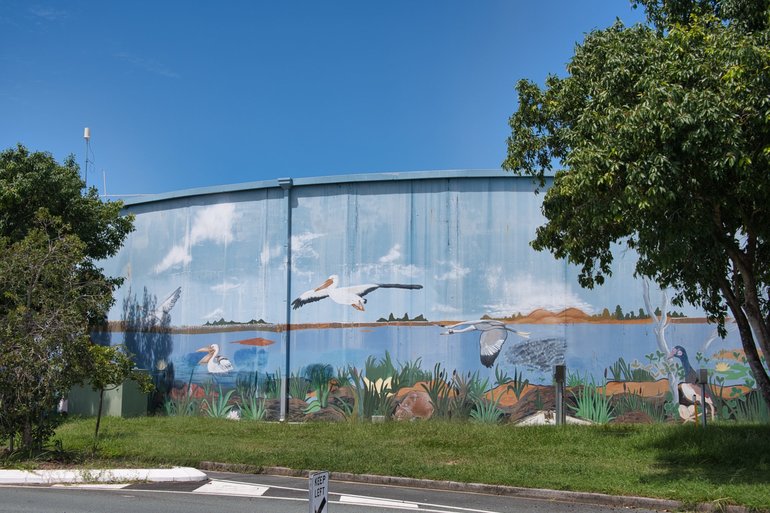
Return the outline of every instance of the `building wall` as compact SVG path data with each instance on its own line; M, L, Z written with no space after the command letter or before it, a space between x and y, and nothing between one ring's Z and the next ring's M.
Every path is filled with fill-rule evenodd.
M108 273L126 277L109 317L113 324L112 344L126 342L142 363L156 372L174 368L171 387L208 383L230 388L270 376L308 376L313 368L365 370L367 359L378 363L389 357L397 366L410 362L429 372L435 366L488 379L490 390L501 375L521 373L533 383L550 384L553 364L565 363L574 380L601 382L620 376L619 360L658 379L684 380L682 360L660 355L677 345L687 349L692 367L736 362L720 359L741 345L733 333L725 340L711 338L714 330L694 307L666 308L688 316L668 324L663 341L656 337L652 320L638 318L645 304L642 282L633 278L634 254L618 248L613 278L595 291L579 288L574 267L529 247L537 226L544 222L531 180L499 172L464 171L368 175L295 180L290 184L277 181L175 193L129 202L125 211L136 215L136 227L118 256L105 263ZM368 284L418 285L422 288L380 287L366 295L363 311L327 298L291 308L291 302L324 283L333 274L341 287ZM509 328L530 334L526 337L500 328L485 335L477 329L446 336L446 325L485 318L503 319ZM480 359L481 336L507 338L490 367ZM213 343L233 367L226 370L202 360ZM650 292L652 307L665 305L659 290ZM613 315L618 309L634 318L601 317L605 309ZM429 322L382 322L405 317ZM742 375L733 373L733 383L742 383ZM696 362L696 353L710 360ZM144 335L128 332L132 326Z

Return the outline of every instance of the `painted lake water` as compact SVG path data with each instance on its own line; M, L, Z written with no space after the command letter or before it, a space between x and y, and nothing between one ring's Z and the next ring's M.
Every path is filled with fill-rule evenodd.
M584 323L554 325L516 324L509 327L530 333L528 340L511 332L491 369L481 365L479 353L479 331L473 331L445 336L446 329L435 325L393 325L315 329L298 329L290 331L289 374L301 375L305 369L318 364L337 370L351 366L361 370L368 358L381 359L388 354L394 364L418 363L421 369L429 371L438 363L448 372L479 373L480 378L495 383L495 366L509 375L516 370L532 383L550 384L553 364L566 363L569 372L592 377L598 382L605 378L612 379L611 366L621 358L628 364L651 369L658 347L652 323ZM156 370L172 365L178 381L198 383L213 381L222 386L234 386L237 380L255 374L286 375L286 333L263 330L212 332L197 334L167 333L163 350L154 352L150 365ZM669 348L678 345L687 349L692 367L714 368L716 355L740 351L741 343L736 333L730 332L725 340L717 338L709 342L716 327L706 323L672 323L666 329L665 336ZM197 350L217 344L220 355L230 360L234 370L221 374L209 372L207 364L200 361L207 354ZM113 345L124 343L124 333L113 332L110 341ZM700 361L700 352L709 360Z

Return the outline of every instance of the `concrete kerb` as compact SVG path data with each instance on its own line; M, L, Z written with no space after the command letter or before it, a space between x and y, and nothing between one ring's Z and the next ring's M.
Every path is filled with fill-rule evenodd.
M752 511L744 507L720 504L704 503L691 507L681 501L631 496L619 496L597 493L528 488L477 483L468 483L365 474L355 474L343 472L330 472L330 479L334 480L361 483L477 493L534 499L570 502L618 507L651 509L661 511L679 511L683 510L703 512L746 513ZM307 477L314 470L299 470L283 467L260 467L251 465L210 462L200 462L199 467L204 470L240 473L276 475L295 477Z
M204 481L208 479L205 473L191 467L175 467L166 469L85 469L63 470L0 470L0 484L44 485L57 484L96 483L160 482L185 482Z

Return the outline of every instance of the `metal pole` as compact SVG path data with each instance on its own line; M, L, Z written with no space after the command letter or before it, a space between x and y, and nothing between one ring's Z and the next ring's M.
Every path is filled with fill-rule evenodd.
M699 369L697 383L701 384L701 408L702 426L705 428L707 424L707 414L706 391L706 386L708 382L708 369Z
M84 175L84 185L87 190L87 179L89 156L90 130L89 126L84 128L85 152Z
M292 178L282 178L277 180L284 193L286 208L286 289L285 320L284 342L285 352L285 366L281 384L280 421L287 421L289 412L289 393L288 389L290 372L291 332L291 249L292 221L291 190L293 183Z
M566 417L565 413L564 394L564 384L566 380L566 365L557 365L554 367L555 405L556 426L565 424Z

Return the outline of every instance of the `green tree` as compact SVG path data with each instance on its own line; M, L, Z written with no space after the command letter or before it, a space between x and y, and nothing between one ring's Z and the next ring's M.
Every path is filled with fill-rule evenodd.
M681 306L685 301L701 306L725 334L724 321L728 311L737 324L747 360L765 401L770 405L770 379L759 354L770 362L770 85L770 57L768 0L640 0L651 24L626 27L619 22L606 29L591 32L576 49L564 77L549 76L543 88L528 80L518 82L519 108L511 117L505 169L535 177L543 188L555 165L559 167L542 205L548 223L538 230L532 245L580 266L579 281L585 288L600 284L611 271L612 243L625 243L639 254L635 273L678 291L673 303Z
M616 305L615 312L614 310L614 315L615 319L619 320L623 320L624 319L624 315L622 309L620 305Z
M60 396L98 370L92 355L90 336L95 326L102 322L113 301L112 292L121 279L106 277L98 265L98 260L114 255L133 226L132 218L120 216L121 203L101 202L94 187L86 191L73 158L68 158L62 166L48 153L30 153L22 145L0 152L0 312L0 341L3 357L0 361L0 439L9 439L12 449L17 436L23 448L32 451L41 448L56 426L55 407Z
M93 187L86 189L73 156L66 158L63 164L58 164L49 152L30 152L21 144L0 153L0 234L14 241L22 239L32 227L38 211L43 207L62 221L85 245L84 258L91 260L104 259L115 254L121 247L125 238L133 229L133 217L119 215L123 202L104 202L99 198L97 189Z
M134 360L130 354L126 353L122 346L103 346L92 344L88 347L89 356L88 381L92 389L99 392L99 400L94 435L94 449L96 449L103 406L104 392L120 385L128 378L135 380L139 385L141 390L147 394L154 388L148 375L135 370Z
M42 444L53 432L56 420L53 415L59 397L86 375L89 365L88 357L90 343L90 325L83 311L104 311L112 301L112 289L96 277L84 278L78 273L78 265L82 262L85 246L76 236L64 233L61 224L42 212L36 223L39 227L31 229L22 240L12 243L6 238L0 238L0 289L3 295L0 301L0 335L3 357L0 369L0 411L2 415L2 438L13 440L18 433L23 448L37 450L42 448Z

